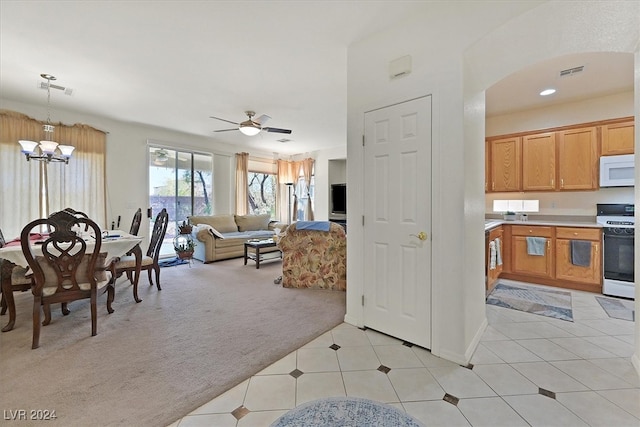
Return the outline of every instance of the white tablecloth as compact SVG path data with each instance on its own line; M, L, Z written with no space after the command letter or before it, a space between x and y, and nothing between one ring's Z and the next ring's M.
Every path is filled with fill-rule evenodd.
M103 237L100 252L107 252L107 260L123 255L142 241L142 237L132 235L119 230L109 230L109 236L119 235L119 237ZM0 259L4 259L20 266L27 267L27 262L20 245L0 247ZM88 236L85 240L87 244L87 248L86 253L92 253L95 246L95 240ZM40 245L35 245L34 255L38 255L42 254Z

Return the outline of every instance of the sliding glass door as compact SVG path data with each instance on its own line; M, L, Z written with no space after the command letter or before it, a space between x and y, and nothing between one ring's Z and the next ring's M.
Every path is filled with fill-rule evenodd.
M161 251L161 256L174 256L173 240L177 233L179 225L191 215L210 215L212 211L212 188L213 164L211 155L178 149L149 145L148 149L149 167L149 205L152 209L152 217L150 221L149 237L153 229L155 217L163 208L167 209L170 221Z

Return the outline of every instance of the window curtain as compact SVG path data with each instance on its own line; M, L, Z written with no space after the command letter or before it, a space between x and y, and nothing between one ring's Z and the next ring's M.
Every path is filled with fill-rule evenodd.
M0 227L8 238L17 237L25 224L34 219L47 216L52 212L68 207L84 212L102 226L106 226L105 173L105 155L106 133L85 125L66 126L60 123L55 124L53 139L57 142L74 146L75 150L68 164L57 162L48 163L34 160L28 161L21 152L17 140L24 139L38 141L44 139L43 122L31 118L23 114L7 110L0 110L0 187L3 191L0 206Z
M248 159L249 153L244 152L240 153L236 153L236 215L246 215L248 208Z
M313 171L314 164L314 160L311 158L307 158L302 161L302 169L305 182L307 197L307 208L305 212L306 219L310 221L314 221L314 214L312 206L312 202L310 193L311 179Z

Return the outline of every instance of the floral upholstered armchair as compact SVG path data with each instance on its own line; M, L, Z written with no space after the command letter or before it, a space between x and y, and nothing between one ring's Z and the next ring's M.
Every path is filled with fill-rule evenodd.
M346 291L346 235L342 226L331 222L298 222L288 226L284 234L278 235L278 245L283 255L283 272L282 283L283 287L326 289Z

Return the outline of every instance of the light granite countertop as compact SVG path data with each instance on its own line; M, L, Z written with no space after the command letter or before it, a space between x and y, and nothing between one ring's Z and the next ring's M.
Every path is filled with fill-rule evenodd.
M516 220L510 221L498 219L485 219L485 231L487 231L504 224L510 225L553 226L578 227L601 228L603 227L595 222L576 221L572 220L563 221L556 219L552 221L537 220L530 220L524 221Z

